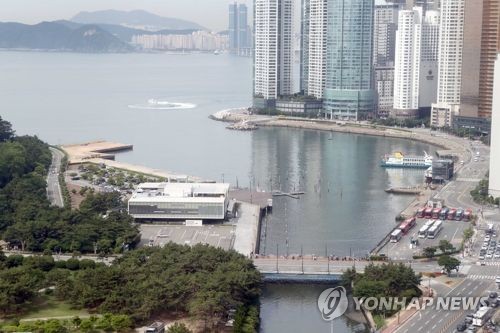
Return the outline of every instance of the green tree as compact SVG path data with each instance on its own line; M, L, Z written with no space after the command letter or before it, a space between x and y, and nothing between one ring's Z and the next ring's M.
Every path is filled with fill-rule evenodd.
M112 328L117 332L126 332L130 330L133 326L133 322L130 316L124 315L113 315L110 320Z
M4 142L10 140L14 137L15 133L12 128L12 124L7 121L2 119L1 115L0 118L0 142Z
M43 328L45 333L65 333L68 331L66 327L58 320L56 319L51 319L47 321L46 321Z
M423 255L428 258L430 259L431 258L434 256L437 250L437 248L435 247L427 247L423 249Z
M80 324L79 329L83 332L90 332L94 330L94 322L90 319L83 319Z
M463 241L466 242L470 240L473 236L474 232L472 228L470 226L463 231Z
M355 267L353 267L345 270L342 275L342 284L345 286L351 286L351 284L355 281L357 277L357 273Z
M176 322L167 329L167 333L192 333L192 331L188 329L188 328L184 323L180 323Z
M458 272L458 269L461 263L460 260L457 259L448 255L442 255L438 260L438 265L442 267L446 271L448 276L450 274L452 270L457 270Z
M455 247L447 240L443 240L445 239L441 240L440 239L438 247L442 253L444 253L451 252L455 250Z

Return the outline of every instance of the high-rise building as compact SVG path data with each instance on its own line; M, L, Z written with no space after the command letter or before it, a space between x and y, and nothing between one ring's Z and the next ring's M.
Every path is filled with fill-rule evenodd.
M289 95L293 92L292 83L293 49L293 41L292 37L293 33L293 0L254 0L254 108L266 108L275 106L276 100L279 96Z
M461 90L460 103L460 116L471 117L478 117L479 97L479 82L480 70L481 48L482 15L483 9L483 1L474 1L466 0L464 11L464 40L462 52Z
M229 45L231 53L242 55L249 55L251 47L250 36L251 35L249 26L248 25L248 10L246 4L239 4L235 2L229 5L229 25L228 29L229 41Z
M419 106L419 82L420 72L422 29L422 7L415 7L410 10L403 10L399 11L398 29L396 35L396 47L394 85L394 90L393 117L399 117L403 118L414 117L417 115Z
M300 59L300 93L306 94L308 87L309 58L309 36L310 14L310 0L301 0L301 31L300 38L301 36Z
M438 77L438 64L439 42L439 31L440 27L439 23L440 15L439 11L428 9L424 11L424 15L422 27L422 35L420 61L419 88L419 99L418 101L419 109L425 108L429 109L437 99ZM427 4L427 8L431 8L431 4Z
M483 9L481 41L480 71L479 84L479 97L478 116L484 118L490 118L492 113L493 86L493 82L495 66L495 62L497 55L499 31L500 17L500 0L483 0Z
M378 99L377 112L379 117L387 117L393 108L394 90L394 72L395 50L395 43L398 20L398 13L400 6L394 3L375 5L374 22L373 62L375 73L375 86Z
M328 0L327 41L327 72L324 96L324 110L325 116L334 119L342 119L361 120L374 117L375 99L373 72L373 36L374 0Z
M235 51L238 47L238 5L235 1L235 3L229 4L229 23L228 30L229 40L229 44L230 50Z
M431 125L438 127L451 127L452 117L457 114L460 106L461 85L462 55L464 28L464 16L465 0L441 0L440 27L439 33L438 76L437 102L432 104L431 119Z
M492 119L491 136L489 180L489 194L495 198L500 197L500 53L498 53L494 68L493 92L492 105Z
M397 4L382 4L375 6L374 17L374 33L373 37L374 41L373 46L373 63L375 67L382 67L394 65L395 57L395 47L396 33L398 26L398 14L400 6Z
M327 0L303 0L302 5L302 33L303 39L302 43L301 66L301 90L306 95L315 97L321 100L324 91L326 74L326 46L327 42L326 38L327 26Z

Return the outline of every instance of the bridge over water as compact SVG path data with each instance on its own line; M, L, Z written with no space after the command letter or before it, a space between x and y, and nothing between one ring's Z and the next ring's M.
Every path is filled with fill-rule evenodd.
M254 264L263 275L265 282L312 283L337 283L341 281L342 274L346 269L354 267L358 272L363 272L365 267L371 263L376 264L381 264L385 262L379 262L363 260L330 260L324 257L316 258L295 258L295 259L279 257L260 257L253 259ZM404 264L409 265L417 272L438 272L442 269L434 262L405 262Z

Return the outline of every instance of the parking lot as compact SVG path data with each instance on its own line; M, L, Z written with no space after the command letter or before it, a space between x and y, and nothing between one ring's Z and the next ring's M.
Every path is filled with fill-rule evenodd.
M464 230L470 226L470 222L450 220L443 220L442 229L434 239L424 238L419 238L418 233L420 229L429 219L427 218L419 218L413 228L396 243L388 242L379 252L380 254L384 254L394 260L412 260L413 255L420 254L423 249L427 247L439 245L439 241L444 239L448 241L457 248L460 246ZM418 245L411 245L411 239L418 240Z
M141 224L139 227L141 234L141 242L139 246L162 246L171 241L177 244L193 245L198 244L206 244L222 248L227 250L233 247L235 232L235 226L227 224L208 225L198 226L175 225L157 224Z

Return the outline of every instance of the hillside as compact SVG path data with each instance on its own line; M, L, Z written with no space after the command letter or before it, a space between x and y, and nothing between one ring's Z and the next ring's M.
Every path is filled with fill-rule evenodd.
M189 21L175 18L163 17L141 10L128 11L108 10L103 11L87 12L81 12L74 16L70 21L86 24L106 24L119 25L137 29L153 31L164 30L206 30L205 28L196 23Z
M73 28L69 26L55 22L44 22L34 25L29 25L17 23L0 23L0 48L9 49L26 49L49 50L57 50L88 53L105 53L128 52L133 51L132 47L115 36L96 25L84 25Z
M99 24L95 24L104 30L110 33L124 42L130 43L132 39L132 36L137 35L163 34L178 34L176 35L190 34L195 31L197 31L196 29L178 30L162 30L154 32L150 31L132 28L114 24L105 24L101 23ZM86 25L70 21L62 20L56 22L72 29L81 28L79 27Z

